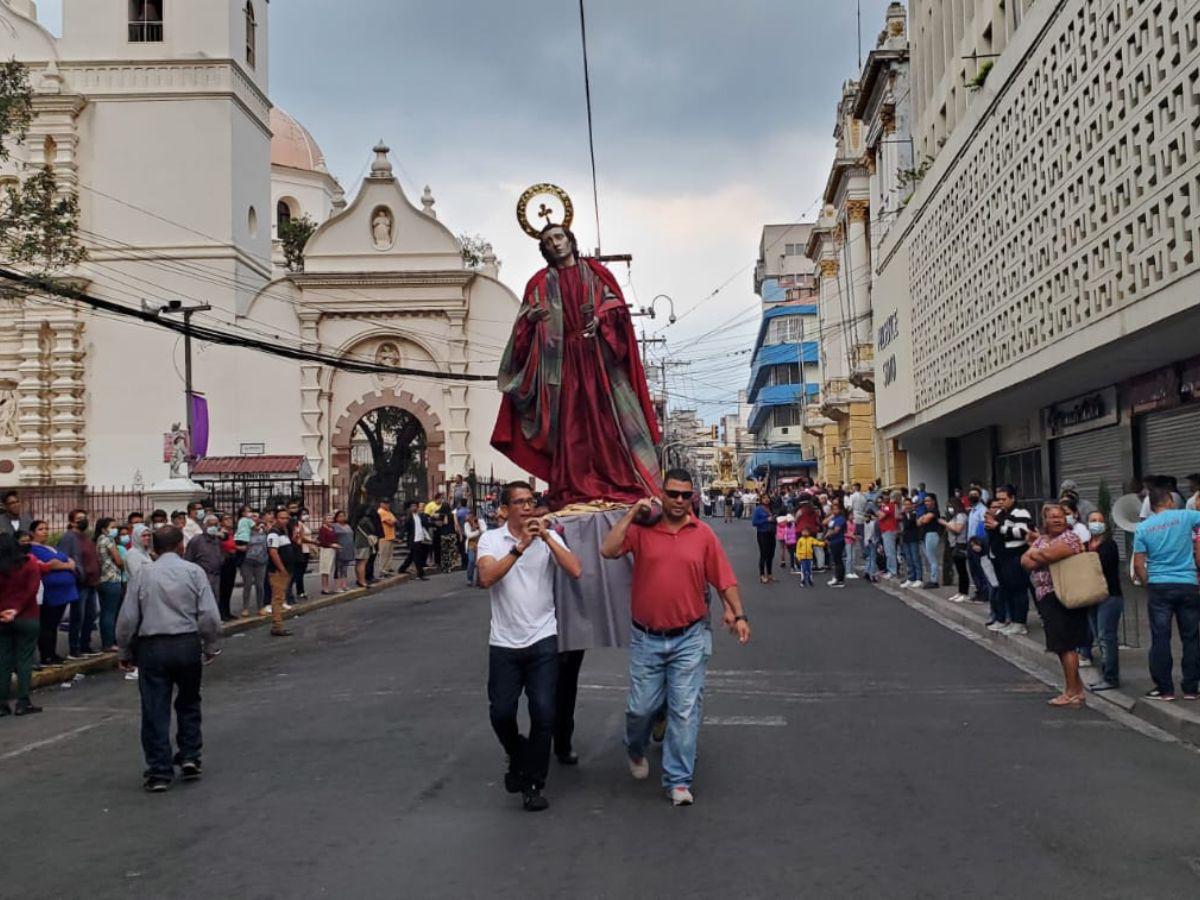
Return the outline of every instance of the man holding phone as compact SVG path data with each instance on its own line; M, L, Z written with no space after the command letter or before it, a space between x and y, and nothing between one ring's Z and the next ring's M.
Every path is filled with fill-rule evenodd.
M491 723L510 760L504 783L510 793L522 792L525 811L542 811L550 805L542 795L548 771L555 714L555 691L558 674L558 631L554 597L554 574L556 566L575 580L582 574L582 563L543 519L533 516L535 501L530 484L514 481L503 488L500 501L506 516L504 526L486 531L479 539L477 569L479 586L489 589L492 610L489 649L488 699ZM520 734L517 719L521 691L526 694L531 726L527 738Z
M691 475L684 469L672 469L665 474L661 518L652 525L634 526L634 522L650 515L654 502L647 497L635 504L606 537L600 550L605 558L616 559L630 552L633 556L632 623L630 670L631 685L626 714L626 743L631 774L640 781L649 776L649 764L645 755L654 719L666 702L668 720L663 752L662 784L675 807L693 804L692 786L707 661L712 651L706 596L707 584L719 591L725 608L724 623L743 645L749 642L751 632L731 565L714 532L690 512L694 490Z

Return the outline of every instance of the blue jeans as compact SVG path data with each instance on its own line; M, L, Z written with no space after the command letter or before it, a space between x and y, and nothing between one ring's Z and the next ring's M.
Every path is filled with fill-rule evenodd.
M629 756L637 760L645 757L655 715L665 702L668 710L668 723L663 749L663 786L668 789L679 786L688 787L692 785L698 735L702 717L702 701L706 664L711 651L711 634L703 621L695 623L681 636L667 638L649 635L636 628L632 629L630 644L630 674L631 684L626 713L626 744Z
M906 563L906 578L910 581L922 581L921 544L918 542L903 542L902 545L904 558Z
M1152 641L1149 657L1150 674L1157 689L1164 693L1174 693L1171 629L1172 617L1177 622L1182 649L1182 687L1184 694L1196 693L1200 686L1200 590L1194 584L1152 584L1148 584L1148 611Z
M898 577L899 569L897 547L898 534L894 531L882 532L882 540L886 559L887 571L894 577Z
M925 535L923 543L924 556L928 564L929 574L928 582L940 585L940 554L941 548L940 535L935 532L930 532Z
M467 549L466 574L468 585L474 585L475 581L477 558L477 551L472 549Z
M1118 627L1124 608L1124 600L1122 596L1110 596L1100 604L1092 608L1092 627L1101 651L1101 670L1104 680L1114 685L1119 685L1119 666Z
M993 591L983 571L980 560L982 555L968 547L967 554L968 569L975 588L977 598L990 601Z
M69 605L69 652L73 655L91 652L91 635L95 628L97 613L97 601L96 588L81 585L78 589L78 599Z
M873 537L870 541L866 542L864 546L865 564L864 574L869 578L873 578L878 573L877 553L879 541L877 537Z
M813 584L812 576L813 562L811 559L798 560L799 569L801 573L802 580L802 584L811 587Z
M1020 564L1020 554L1014 554L1005 559L998 559L995 564L998 586L994 593L995 599L994 608L998 615L996 620L1018 624L1027 624L1029 607L1029 576Z
M115 626L122 600L122 586L120 582L102 582L97 589L100 600L100 616L99 621L101 648L107 648L116 646Z
M543 788L547 777L555 715L559 659L557 637L551 636L524 648L506 648L489 645L489 671L487 687L491 725L509 758L510 770L518 775L523 787ZM520 736L518 724L519 699L523 690L527 698L530 726L528 737Z

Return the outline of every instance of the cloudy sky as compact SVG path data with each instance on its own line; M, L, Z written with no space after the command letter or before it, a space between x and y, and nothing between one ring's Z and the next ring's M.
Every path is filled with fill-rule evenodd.
M629 300L645 303L660 292L673 298L682 321L662 331L668 354L693 365L671 371L677 405L697 405L710 420L733 403L748 374L748 352L757 327L751 272L762 224L813 217L832 157L834 110L842 82L856 73L855 0L588 0L588 31L603 251L633 253L633 268L615 267ZM368 167L371 146L381 137L390 145L401 182L415 203L425 183L432 186L440 218L457 233L481 234L494 245L503 263L502 277L517 293L541 262L534 243L519 230L513 212L518 194L532 182L551 181L567 189L577 206L576 231L584 247L595 247L578 11L573 0L277 0L271 6L271 98L307 126L325 152L330 169L351 192ZM887 0L862 0L864 53L882 28ZM40 0L40 16L51 30L59 31L58 0ZM652 332L666 325L664 316L647 324Z

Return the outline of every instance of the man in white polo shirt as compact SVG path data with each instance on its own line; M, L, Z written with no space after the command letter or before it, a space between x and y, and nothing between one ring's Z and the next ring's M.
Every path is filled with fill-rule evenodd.
M500 500L508 515L504 526L486 531L479 540L477 567L479 586L489 589L491 604L488 689L490 721L510 760L504 783L510 793L522 792L524 809L531 812L545 810L549 804L542 795L548 770L555 711L555 691L558 674L557 624L553 589L555 564L574 579L582 575L582 562L542 520L532 516L535 503L531 487L522 481L505 485ZM519 697L525 691L531 723L528 738L520 735L517 720Z

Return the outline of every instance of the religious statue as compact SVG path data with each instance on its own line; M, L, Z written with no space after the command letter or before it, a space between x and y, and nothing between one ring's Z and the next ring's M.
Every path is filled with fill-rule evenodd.
M386 208L380 207L375 212L372 219L372 233L375 246L379 249L385 249L391 246L392 240L392 217Z
M170 450L169 465L169 478L173 479L184 477L183 468L187 460L188 452L188 436L186 431L182 429L180 423L172 423L171 431L169 435Z
M572 212L569 197L554 185L537 185L526 192L518 206L518 218L528 235L537 238L547 265L530 280L497 376L503 402L492 436L491 444L523 469L549 484L548 501L551 510L597 501L627 505L656 492L661 481L656 449L661 437L628 309L614 276L597 260L580 257L576 240L570 229ZM537 193L553 193L564 205L563 223L555 224L544 202L538 215L547 222L540 230L529 222L526 207Z

